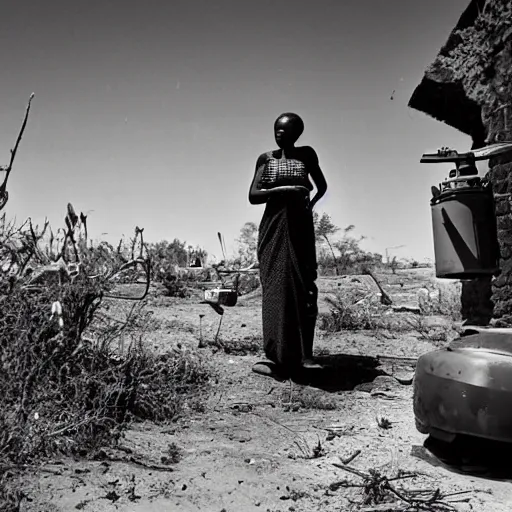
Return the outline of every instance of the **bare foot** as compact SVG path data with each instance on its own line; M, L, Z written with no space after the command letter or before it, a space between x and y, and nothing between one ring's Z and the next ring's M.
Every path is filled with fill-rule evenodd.
M309 359L304 359L302 363L302 367L303 369L312 370L319 370L323 369L323 366L308 358Z
M283 381L288 379L278 365L271 361L261 361L254 364L251 371L260 375L271 377L275 379Z

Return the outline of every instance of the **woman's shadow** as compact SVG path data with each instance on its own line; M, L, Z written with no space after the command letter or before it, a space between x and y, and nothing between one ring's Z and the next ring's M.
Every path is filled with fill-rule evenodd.
M293 377L293 381L299 384L305 385L332 392L353 390L358 385L372 382L376 377L387 374L381 367L381 362L378 358L367 356L340 354L335 355L316 356L314 361L323 367L319 369L304 369L299 372Z

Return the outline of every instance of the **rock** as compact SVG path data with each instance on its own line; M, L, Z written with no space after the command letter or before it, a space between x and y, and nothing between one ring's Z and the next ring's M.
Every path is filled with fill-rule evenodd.
M400 371L392 374L394 375L393 376L400 384L405 385L411 385L413 381L414 377L414 372L408 371Z
M375 378L372 384L372 387L370 392L371 396L381 396L387 398L394 398L397 396L393 393L399 386L398 381L392 376L385 375L383 376L379 376Z
M416 306L406 305L399 305L395 306L392 306L393 311L398 313L403 312L405 312L417 314L421 314L421 311L420 307Z

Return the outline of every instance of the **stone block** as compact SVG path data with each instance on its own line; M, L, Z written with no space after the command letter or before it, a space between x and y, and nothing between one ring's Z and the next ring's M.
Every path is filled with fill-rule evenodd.
M509 296L510 290L508 286L504 285L500 287L497 287L495 283L493 283L492 288L492 298L495 303L496 303L503 300L507 300Z
M509 259L512 254L512 248L510 245L506 244L499 244L500 258L504 260ZM500 265L501 267L501 262Z
M507 316L507 315L512 316L512 299L504 299L502 300L495 301L493 316L496 318ZM510 297L510 294L507 296Z
M503 165L496 165L489 169L489 176L493 184L498 181L507 179L509 171L507 167Z
M512 232L512 215L505 215L501 215L497 216L496 222L497 220L498 235L499 237L500 232ZM504 200L505 205L508 205L508 201Z
M495 198L495 213L497 217L497 220L499 220L501 215L502 216L507 216L507 215L510 211L510 202L508 198L501 197L499 198Z
M494 194L504 194L508 192L508 179L495 179L497 180L492 180L492 189Z
M508 328L512 326L512 316L506 316L508 317L503 317L496 320L494 326L498 328Z
M508 277L507 275L501 274L492 281L492 286L497 289L499 289L505 286L506 286Z
M501 229L502 230L498 230L497 237L498 235L498 241L500 245L500 247L512 247L512 232L511 230Z

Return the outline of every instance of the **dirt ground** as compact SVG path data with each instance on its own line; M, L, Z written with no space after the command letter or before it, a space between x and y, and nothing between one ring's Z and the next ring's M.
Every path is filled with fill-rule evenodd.
M415 358L435 348L436 343L419 337L417 332L387 331L324 333L318 330L315 348L317 354L335 370L308 380L309 385L277 381L251 373L251 367L261 356L261 300L257 291L240 299L238 306L226 310L219 338L227 348L220 350L212 345L220 318L212 309L196 300L154 297L148 305L153 312L154 328L146 340L156 350L166 350L177 344L197 349L199 337L199 315L204 315L201 332L208 346L201 350L207 356L216 376L204 410L190 410L182 419L170 425L136 424L127 432L118 449L105 449L104 460L61 460L47 465L37 474L26 477L24 492L29 496L22 510L44 512L66 512L74 510L139 512L178 511L244 512L382 510L387 508L361 508L362 488L344 486L343 481L361 484L362 478L334 465L355 455L348 467L365 472L374 469L391 477L401 470L418 475L395 483L405 488L439 489L445 493L468 492L452 496L454 510L486 512L509 511L512 504L512 486L509 480L478 476L445 465L424 447L426 436L416 432L412 410L412 378ZM415 270L387 276L384 287L396 304L417 305L417 290L432 279L431 271ZM342 277L319 279L321 310L326 311L325 294L353 279ZM389 420L389 428L383 428L378 419L383 417Z

